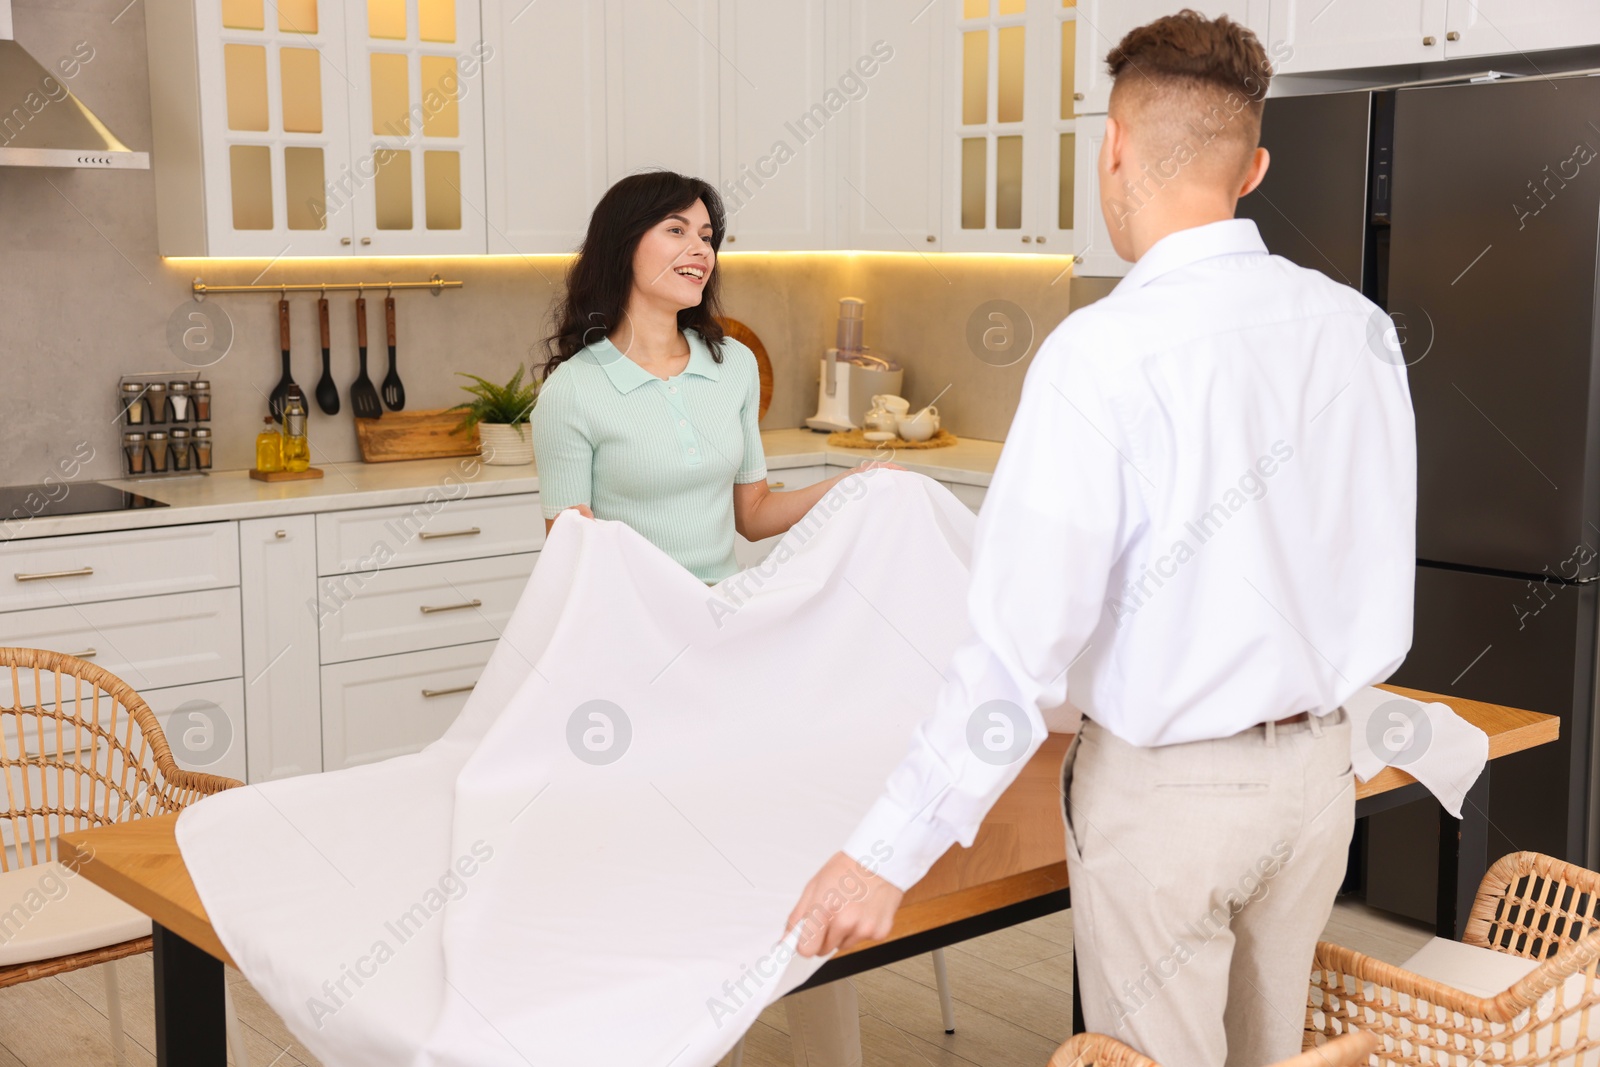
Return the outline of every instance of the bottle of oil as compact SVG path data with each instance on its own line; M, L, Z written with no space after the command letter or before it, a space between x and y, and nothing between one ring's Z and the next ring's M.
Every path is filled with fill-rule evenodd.
M302 472L310 468L309 447L306 428L307 416L304 397L297 385L290 385L285 403L283 418L283 468L290 472Z
M283 470L283 440L281 432L272 416L268 415L264 417L265 427L256 440L256 469L264 473L274 472Z

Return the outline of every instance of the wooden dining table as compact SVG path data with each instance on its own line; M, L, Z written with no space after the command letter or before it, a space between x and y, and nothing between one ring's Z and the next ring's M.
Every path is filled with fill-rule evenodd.
M988 814L970 848L951 848L906 895L889 937L837 954L802 987L806 989L1070 907L1059 773L1072 734L1052 732ZM158 1067L221 1067L225 1062L223 966L232 962L210 923L175 841L176 814L61 835L59 861L152 918ZM1487 811L1490 770L1488 766L1468 794L1459 821L1440 809L1439 936L1459 938L1478 884L1489 865ZM1558 739L1556 716L1384 685L1400 695L1443 703L1488 735L1490 761ZM1432 796L1403 769L1388 767L1357 788L1357 818Z

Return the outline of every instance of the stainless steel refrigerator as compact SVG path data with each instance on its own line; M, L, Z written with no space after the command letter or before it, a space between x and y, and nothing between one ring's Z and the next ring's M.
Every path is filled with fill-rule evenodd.
M1395 354L1377 336L1364 358L1403 359L1407 365L1418 434L1418 510L1415 630L1412 648L1393 683L1560 715L1561 741L1493 762L1489 808L1491 858L1517 849L1544 852L1593 867L1597 857L1592 745L1596 695L1597 578L1600 574L1600 375L1597 371L1597 256L1600 252L1600 78L1568 76L1268 99L1261 137L1273 160L1261 188L1240 202L1239 215L1255 219L1270 250L1362 290L1392 315L1401 346ZM1437 833L1436 812L1418 804L1370 818L1363 827L1365 889L1372 904L1431 920Z

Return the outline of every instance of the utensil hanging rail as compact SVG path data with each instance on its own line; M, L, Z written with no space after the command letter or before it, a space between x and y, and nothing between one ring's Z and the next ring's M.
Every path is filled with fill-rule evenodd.
M401 281L334 283L300 283L221 285L209 285L197 276L192 283L192 292L196 302L211 294L255 292L274 292L285 294L289 292L378 291L429 289L437 296L443 289L461 289L465 283L460 280L447 280L436 274L426 281Z

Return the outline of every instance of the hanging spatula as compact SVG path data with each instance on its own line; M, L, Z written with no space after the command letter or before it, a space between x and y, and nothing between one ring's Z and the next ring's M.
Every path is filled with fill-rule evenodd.
M392 293L386 296L385 307L388 353L388 371L381 388L383 401L391 411L401 411L405 405L405 396L404 387L398 374L396 363L396 342L395 303Z
M383 414L378 393L368 375L367 364L367 315L365 297L359 295L355 303L357 322L359 373L351 388L351 398L354 415L359 418L379 418Z
M284 408L290 387L295 384L291 374L290 332L289 307L286 297L280 297L278 309L279 317L282 371L280 380L269 396L269 411L275 420L282 420Z
M318 302L318 308L322 362L322 375L316 387L315 393L318 404L323 413L327 415L336 415L341 407L339 392L331 373L329 305L328 301L324 295Z

